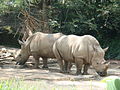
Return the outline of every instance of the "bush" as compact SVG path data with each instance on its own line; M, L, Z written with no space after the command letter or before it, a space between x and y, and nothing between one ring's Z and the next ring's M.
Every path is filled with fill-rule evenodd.
M92 35L96 37L100 43L102 47L106 47L108 46L110 47L106 55L107 58L110 59L120 59L120 50L119 48L120 44L118 40L120 40L119 36L120 32L120 1L118 0L99 0L96 2L92 0L86 1L88 0L65 0L65 3L55 3L53 6L52 13L51 22L53 21L57 23L50 23L51 27L55 30L52 31L57 32L62 32L65 34L72 34L81 35L88 34Z
M120 3L117 3L117 0L115 2L114 0L108 1L108 0L96 2L89 0L91 1L83 0L65 0L67 1L63 4L59 3L54 4L53 13L52 11L53 16L52 20L57 22L58 24L56 25L52 24L53 28L54 29L62 32L66 34L72 34L70 33L81 35L86 34L90 34L98 36L108 36L112 37L119 33L120 33L120 25L119 27L120 21ZM57 13L54 12L57 11Z

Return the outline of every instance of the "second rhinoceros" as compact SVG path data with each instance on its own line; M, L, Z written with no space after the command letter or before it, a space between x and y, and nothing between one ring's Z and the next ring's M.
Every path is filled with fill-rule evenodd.
M23 65L25 64L31 54L35 59L35 68L38 68L39 63L39 59L40 57L43 58L43 68L47 68L48 67L47 64L47 58L55 58L54 54L52 50L52 47L54 43L59 37L63 36L63 34L61 33L50 34L39 32L36 33L28 37L28 39L24 42L19 41L19 42L21 45L21 49L19 53L16 57L15 60L18 62L15 64Z
M105 51L109 48L103 49L101 48L99 43L93 36L89 35L79 36L73 35L69 35L67 36L65 35L61 37L54 43L53 47L53 51L55 55L58 60L60 66L61 72L65 70L64 67L68 67L65 65L69 65L66 63L70 62L75 63L77 70L76 74L81 74L81 70L83 65L84 65L84 72L82 73L87 74L88 66L91 65L93 66L99 75L103 76L107 75L107 71L109 63L104 59ZM62 62L64 61L65 63Z

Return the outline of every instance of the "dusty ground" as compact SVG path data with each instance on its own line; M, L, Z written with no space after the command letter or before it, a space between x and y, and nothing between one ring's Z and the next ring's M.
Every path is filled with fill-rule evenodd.
M40 69L32 69L32 64L34 63L34 59L31 57L30 56L28 63L27 61L26 66L21 66L17 65L16 67L15 62L17 61L12 60L13 58L14 57L10 57L6 58L1 58L0 61L0 80L6 80L12 78L20 78L24 80L24 82L30 85L34 84L37 85L41 83L41 82L44 83L46 87L43 86L42 88L44 89L45 88L49 90L52 90L49 88L58 87L60 88L60 90L64 89L69 90L81 90L79 89L85 90L89 89L90 90L105 90L106 88L106 84L104 83L100 83L100 79L101 80L105 77L99 77L93 68L90 68L88 72L89 72L90 75L77 75L79 76L74 75L76 70L75 66L72 67L72 70L70 74L64 74L59 72L59 67L55 60L49 60L48 65L49 65L49 69L45 69L47 70L41 68L42 66L42 62L40 59L40 66L39 64ZM110 60L111 64L110 63L110 68L108 70L108 76L120 76L120 61L114 60ZM12 48L4 47L10 50L16 50L16 48ZM3 46L0 46L0 48L3 48Z

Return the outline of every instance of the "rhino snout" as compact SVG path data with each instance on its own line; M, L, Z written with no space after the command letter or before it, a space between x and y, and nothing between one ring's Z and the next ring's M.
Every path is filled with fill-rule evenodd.
M107 74L107 72L96 72L101 76L106 76Z

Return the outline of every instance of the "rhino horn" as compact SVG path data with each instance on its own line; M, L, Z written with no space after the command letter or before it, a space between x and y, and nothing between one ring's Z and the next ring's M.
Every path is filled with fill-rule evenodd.
M105 62L101 62L104 64L108 66L109 66L110 62L106 61Z
M106 52L107 51L109 47L106 48L102 49Z
M110 62L107 62L106 65L109 66L110 64Z
M20 45L24 45L24 42L20 40L18 40L18 41Z

